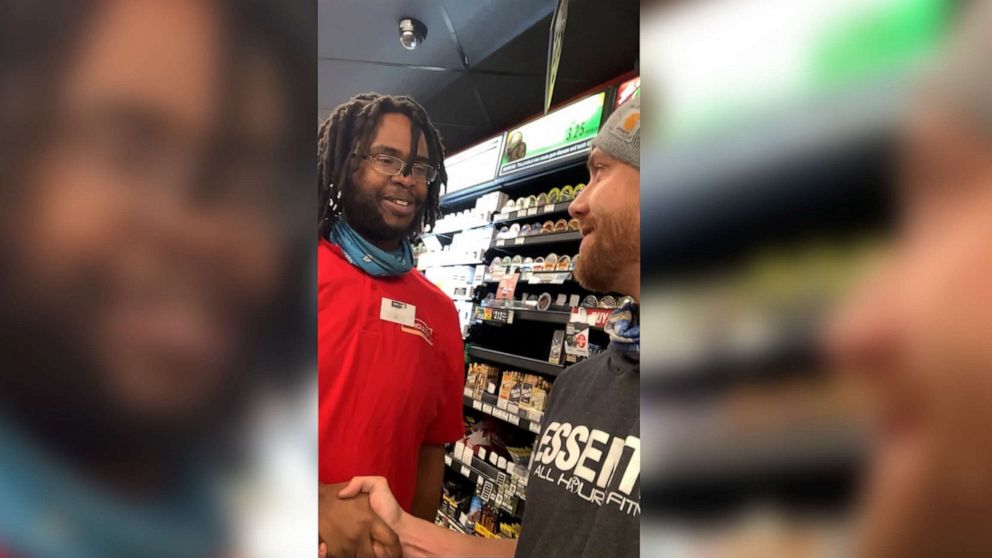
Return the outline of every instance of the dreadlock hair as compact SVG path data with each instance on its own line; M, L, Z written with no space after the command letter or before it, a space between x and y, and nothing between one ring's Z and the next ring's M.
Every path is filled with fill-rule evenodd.
M342 196L346 188L351 188L352 176L358 169L360 161L352 155L367 152L382 115L389 113L398 113L407 116L413 124L414 139L423 131L428 149L428 160L437 170L436 178L429 184L421 226L411 236L411 240L415 239L425 227L433 227L440 214L439 201L441 186L447 182L447 176L443 161L444 150L439 133L433 125L422 106L408 96L390 96L371 92L357 95L337 107L321 125L318 134L318 161L317 165L319 210L318 215L318 232L321 237L328 236L330 223L342 213Z

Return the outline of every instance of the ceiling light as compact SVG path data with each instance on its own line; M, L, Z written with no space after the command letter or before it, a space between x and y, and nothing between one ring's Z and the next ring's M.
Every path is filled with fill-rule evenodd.
M399 28L400 42L403 47L408 50L415 50L426 38L428 30L426 26L419 20L412 18L404 18L399 21Z

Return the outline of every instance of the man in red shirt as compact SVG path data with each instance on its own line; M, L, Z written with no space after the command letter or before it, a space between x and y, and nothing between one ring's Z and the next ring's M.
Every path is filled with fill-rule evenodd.
M464 355L455 305L412 267L411 237L436 221L441 184L446 180L441 142L422 107L409 98L365 93L336 108L320 129L318 175L321 213L318 252L318 309L320 533L330 555L368 554L372 550L370 532L390 532L369 510L367 500L341 500L336 493L355 475L379 475L388 479L402 508L417 516L432 520L440 498L444 464L443 444L455 441L463 434L462 393L464 382Z

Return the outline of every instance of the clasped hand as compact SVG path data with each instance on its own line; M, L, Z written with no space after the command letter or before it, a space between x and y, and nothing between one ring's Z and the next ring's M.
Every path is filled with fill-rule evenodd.
M398 558L403 556L396 528L402 515L402 510L390 492L385 479L378 477L356 477L349 483L327 485L321 484L319 488L318 520L319 526L319 557L324 558Z

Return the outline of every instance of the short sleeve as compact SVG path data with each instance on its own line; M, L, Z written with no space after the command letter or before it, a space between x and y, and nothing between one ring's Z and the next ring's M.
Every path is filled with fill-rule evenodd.
M464 350L457 313L452 302L446 298L446 317L443 327L438 330L438 345L442 353L441 358L442 391L438 414L433 422L427 427L424 444L442 444L451 443L461 439L464 434L463 409L463 397L465 378Z

